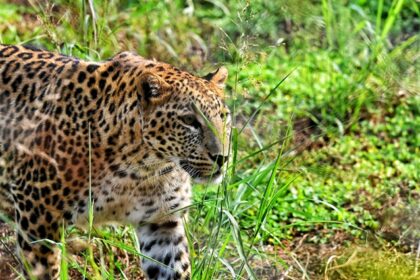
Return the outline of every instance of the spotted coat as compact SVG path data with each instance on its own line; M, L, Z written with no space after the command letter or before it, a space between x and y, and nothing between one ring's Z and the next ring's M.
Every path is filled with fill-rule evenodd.
M134 225L139 236L141 253L164 264L164 266L144 258L141 265L147 279L189 279L191 271L186 237L184 232L185 210L190 205L191 179L204 182L217 180L221 177L223 164L227 158L230 121L229 111L223 102L222 88L227 75L226 68L221 68L202 79L164 63L150 60L125 51L107 61L99 63L84 61L58 54L23 46L0 45L0 208L9 213L14 213L17 227L18 251L26 277L38 279L59 279L60 267L60 252L56 246L45 240L60 241L60 228L72 224L84 227L88 220L88 206L91 196L95 223L117 222Z

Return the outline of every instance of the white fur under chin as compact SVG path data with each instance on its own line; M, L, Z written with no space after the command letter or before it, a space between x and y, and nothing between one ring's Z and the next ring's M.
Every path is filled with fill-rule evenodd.
M207 178L193 178L193 180L195 183L204 184L220 184L223 180L224 177L223 174L221 174L215 177Z

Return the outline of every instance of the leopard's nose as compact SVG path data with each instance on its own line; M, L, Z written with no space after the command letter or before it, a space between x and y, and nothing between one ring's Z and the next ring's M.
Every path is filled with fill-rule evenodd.
M219 168L222 167L225 162L227 162L228 158L227 156L222 155L218 154L220 155L215 155L209 154L210 158L217 164Z

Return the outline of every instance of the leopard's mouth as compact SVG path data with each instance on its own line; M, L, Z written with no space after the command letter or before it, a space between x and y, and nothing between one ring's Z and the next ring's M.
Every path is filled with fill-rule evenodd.
M181 168L189 174L193 180L199 183L215 182L219 182L223 174L223 173L221 168L212 168L211 171L203 171L196 168L189 162L186 160L181 160L180 163Z

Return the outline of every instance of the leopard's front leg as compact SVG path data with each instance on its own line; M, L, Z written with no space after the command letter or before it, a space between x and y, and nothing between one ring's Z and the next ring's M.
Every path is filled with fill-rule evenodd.
M183 222L181 217L170 217L161 222L142 225L137 228L137 232L140 242L140 249L142 254L155 260L158 262L145 258L142 259L142 268L149 279L190 279L191 271L189 258L187 241L184 229ZM159 262L163 264L162 266Z
M25 279L35 279L39 280L48 279L59 279L60 273L61 254L60 250L56 244L60 242L61 232L66 219L71 218L71 212L67 212L66 208L67 202L66 197L67 191L62 186L62 182L57 176L57 171L55 166L48 161L36 155L20 156L14 165L12 186L11 191L14 202L18 253L24 273Z
M60 267L61 253L57 246L49 242L36 240L31 242L32 238L24 237L25 235L21 233L17 233L19 242L18 249L18 253L24 273L25 279L54 280L60 279Z
M23 211L19 205L16 210L17 234L17 243L18 255L20 259L25 279L53 280L59 279L61 254L59 249L55 243L59 241L59 226L57 222L48 223L41 221L44 215L38 216L38 220L35 221L36 210L29 212Z

